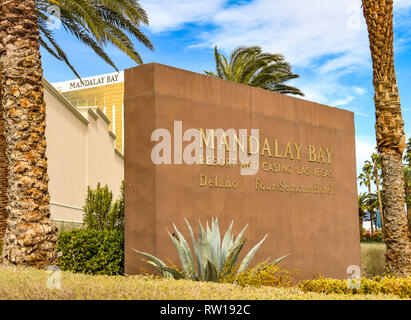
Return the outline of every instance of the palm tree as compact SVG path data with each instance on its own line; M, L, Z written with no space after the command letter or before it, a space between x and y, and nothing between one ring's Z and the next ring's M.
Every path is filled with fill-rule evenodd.
M362 173L356 178L360 180L360 185L365 185L368 189L368 194L371 194L371 190L372 172L372 167L368 165L365 163L362 169ZM371 220L371 233L373 233L373 225L372 220L373 222L372 212L370 212ZM366 197L366 195L363 196Z
M230 61L228 62L225 56L217 51L216 45L214 52L216 67L216 72L209 71L205 71L205 74L222 79L257 87L284 94L290 94L304 96L304 94L297 88L283 84L289 80L300 77L292 73L290 64L284 60L284 56L277 54L263 53L261 47L257 46L247 47L239 47L232 52L230 56Z
M47 29L45 10L47 4L58 4L61 9L61 21L64 28L72 33L81 41L92 48L103 60L115 67L103 49L105 45L112 43L139 64L141 59L125 32L129 32L151 49L151 43L138 29L139 24L148 22L144 11L135 0L109 1L95 1L67 0L63 1L1 0L0 33L0 64L5 133L0 141L0 152L5 146L8 163L8 186L7 227L3 245L3 258L10 263L31 265L43 267L53 262L55 256L56 228L51 224L49 202L45 131L45 106L42 83L42 70L39 48L40 44L53 55L66 63L75 71L53 37L52 31Z
M371 54L373 65L373 84L375 91L376 127L377 148L381 158L383 202L385 223L385 240L387 245L385 271L390 274L401 276L411 275L411 242L405 210L404 195L404 180L402 164L402 156L405 146L404 122L402 117L399 94L394 65L393 36L393 0L362 0L364 16L367 24Z
M365 198L365 202L367 209L370 214L371 224L372 227L374 223L374 220L375 222L377 216L377 212L379 205L378 197L376 193L368 193ZM374 233L374 229L372 228L371 229L371 234L373 234Z
M39 41L42 46L52 55L58 59L64 61L79 78L80 78L75 69L73 68L66 55L54 38L53 31L48 28L47 22L49 18L47 11L52 5L58 5L60 12L60 17L61 25L64 29L90 48L102 59L118 71L115 65L103 48L106 44L111 44L115 46L135 62L141 64L142 60L134 45L126 33L130 34L141 43L150 49L153 49L153 45L140 29L140 24L148 25L148 17L144 10L136 0L96 0L92 1L76 0L36 0L38 16L38 23L40 35Z
M405 165L404 170L404 176L405 196L405 200L407 211L408 227L410 231L411 229L411 167Z
M362 231L363 221L365 214L368 210L367 201L366 203L367 197L367 193L360 193L358 196L358 203L359 217L360 235L360 240L362 236Z
M411 232L411 138L409 138L407 145L407 146L404 157L404 161L406 162L404 168L404 175L405 195L405 200L407 209L408 227Z
M104 0L96 0L91 2L78 0L36 0L39 34L39 44L53 56L67 64L76 76L80 77L64 52L54 38L53 30L49 28L47 10L53 5L59 5L61 26L68 32L72 34L84 44L89 47L102 59L117 70L116 66L104 50L104 46L112 44L125 53L138 64L142 63L142 59L135 49L133 44L125 32L130 34L149 49L153 49L152 42L140 31L139 24L148 24L147 14L137 1L133 0L112 1ZM0 187L0 239L3 239L6 228L7 213L6 206L8 201L7 194L7 170L8 164L6 154L6 140L4 129L4 115L0 113L0 174L1 178ZM0 66L0 89L2 89L1 82L1 63Z
M382 229L384 230L384 225L383 210L381 194L380 185L380 181L381 173L380 175L381 167L381 158L377 153L373 153L371 156L371 162L370 160L366 160L363 168L363 172L365 170L369 172L371 172L371 178L374 182L376 186L377 196L379 209L381 220Z
M7 210L8 216L6 233L3 245L3 258L10 263L31 265L43 267L52 262L55 258L56 229L50 221L47 164L45 152L46 148L45 133L45 107L42 83L42 69L39 48L36 3L32 0L14 1L2 0L1 7L0 26L1 49L0 62L2 66L3 104L5 115L5 130L7 138L7 148L6 152L9 163L8 182L8 203Z

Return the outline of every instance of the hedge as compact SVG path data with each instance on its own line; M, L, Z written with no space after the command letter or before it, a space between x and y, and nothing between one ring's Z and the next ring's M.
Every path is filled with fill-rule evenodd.
M361 278L361 285L359 289L349 289L346 280L341 280L325 278L322 277L314 280L307 280L303 281L299 284L299 288L305 292L312 292L330 294L340 294L351 295L355 294L388 295L394 295L403 298L411 298L411 276L406 278L388 277L382 277L378 276L371 279Z
M57 251L59 252L58 265L63 270L88 274L99 275L115 275L124 273L124 232L118 231L102 231L87 229L75 230L60 233L57 245Z

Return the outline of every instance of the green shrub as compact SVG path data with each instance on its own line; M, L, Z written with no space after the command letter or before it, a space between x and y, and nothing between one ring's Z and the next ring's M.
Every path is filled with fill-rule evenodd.
M299 288L305 292L312 292L330 294L345 294L349 295L354 294L367 294L380 295L378 294L394 295L403 298L411 298L411 277L404 278L390 277L374 277L373 279L361 278L361 287L358 289L348 289L347 280L330 279L321 277L318 279L300 281Z
M57 245L57 251L62 253L58 260L58 265L63 270L88 274L99 274L112 275L124 273L124 234L122 231L110 230L102 231L87 229L83 229L60 233Z
M296 276L298 272L294 269L293 271L282 269L275 265L271 265L265 262L266 263L261 263L252 268L248 268L240 273L231 275L220 282L227 283L233 283L237 284L241 286L248 286L259 287L263 286L280 287L291 287L296 285Z
M99 230L124 230L124 182L122 182L120 199L113 203L113 195L107 185L102 188L98 182L96 189L88 187L86 201L83 207L84 213L83 219L88 228Z

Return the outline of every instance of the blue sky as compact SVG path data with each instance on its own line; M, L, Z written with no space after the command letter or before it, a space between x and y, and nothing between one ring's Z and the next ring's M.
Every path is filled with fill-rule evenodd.
M136 45L145 63L156 62L198 72L214 69L213 48L216 44L221 52L228 54L239 45L260 45L265 52L280 53L292 64L294 73L300 74L300 78L289 83L305 92L305 99L349 110L355 112L357 163L357 170L374 150L375 144L374 124L375 120L373 99L372 70L366 26L362 15L361 0L343 0L335 1L313 0L209 0L205 1L191 0L139 0L150 18L150 26L142 28L156 47L153 52L136 43ZM395 0L394 18L395 28L395 62L407 139L411 129L411 0ZM74 38L60 29L57 33L57 38L82 77L115 71ZM43 65L45 78L51 82L63 81L75 78L70 70L43 50ZM120 70L135 66L133 62L115 48L108 48L108 52Z

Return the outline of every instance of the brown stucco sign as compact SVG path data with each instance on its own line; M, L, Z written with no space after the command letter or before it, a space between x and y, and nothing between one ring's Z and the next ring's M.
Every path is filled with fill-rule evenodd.
M303 100L158 64L148 64L125 71L125 227L125 273L133 274L148 268L131 248L151 253L162 258L178 262L177 252L166 231L175 223L180 232L186 230L185 217L197 231L197 221L210 222L212 217L218 217L221 229L225 230L233 220L235 234L248 224L244 252L268 233L267 238L253 259L253 263L290 254L282 263L282 267L299 270L301 278L310 278L317 273L336 278L347 278L347 267L360 264L360 253L355 160L355 138L353 113Z

